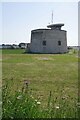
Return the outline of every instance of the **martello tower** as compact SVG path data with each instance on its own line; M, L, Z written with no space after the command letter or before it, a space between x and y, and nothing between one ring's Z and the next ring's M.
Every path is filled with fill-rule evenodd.
M36 29L31 31L31 42L28 47L28 51L34 53L66 53L67 51L67 32L65 30L61 30L61 27L65 25L61 23L59 24L51 24L47 26L49 28L43 29Z

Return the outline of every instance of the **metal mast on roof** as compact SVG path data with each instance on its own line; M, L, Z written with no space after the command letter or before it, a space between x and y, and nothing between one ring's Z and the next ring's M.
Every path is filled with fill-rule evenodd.
M53 10L52 12L51 19L51 23L53 23Z

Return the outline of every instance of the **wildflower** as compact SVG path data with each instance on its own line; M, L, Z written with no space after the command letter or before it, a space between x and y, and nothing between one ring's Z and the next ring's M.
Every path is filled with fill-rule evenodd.
M0 106L2 103L2 101L0 101Z
M57 109L59 109L59 106L54 107Z
M64 96L63 95L62 100L66 99L68 98Z
M66 118L66 116L62 117L65 118Z
M34 97L31 95L30 97L33 99Z
M37 102L38 105L42 104L40 103L42 102Z
M9 99L7 102L11 104L12 104L12 103Z
M12 115L10 118L13 119Z
M22 105L20 108L22 109Z
M80 109L80 102L78 102L77 104L77 108L78 106Z
M18 90L18 92L21 92L21 90Z
M29 82L26 80L24 80L24 82L27 86Z
M24 80L24 84L26 84L27 88L30 82L28 80Z
M34 101L37 102L37 100Z
M22 99L22 95L20 95L16 98L18 99Z

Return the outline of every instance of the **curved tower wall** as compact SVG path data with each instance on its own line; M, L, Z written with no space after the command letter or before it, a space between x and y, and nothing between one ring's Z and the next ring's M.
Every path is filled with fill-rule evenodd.
M36 29L38 30L33 30L31 33L31 39L30 48L30 52L37 53L66 53L67 51L67 32L63 30L59 30L45 29Z

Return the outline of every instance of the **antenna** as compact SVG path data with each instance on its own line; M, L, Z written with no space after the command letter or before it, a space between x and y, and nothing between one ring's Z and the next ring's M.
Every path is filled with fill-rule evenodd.
M51 19L51 23L53 23L53 10L52 12Z

